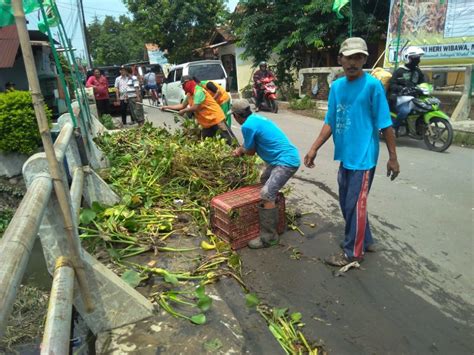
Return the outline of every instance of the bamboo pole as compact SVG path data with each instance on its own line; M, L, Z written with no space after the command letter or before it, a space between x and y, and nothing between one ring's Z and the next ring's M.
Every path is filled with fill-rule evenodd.
M41 92L34 59L24 14L22 0L12 0L12 5L26 71L27 76L31 92L34 109L44 149L47 159L51 177L53 181L53 185L60 207L71 254L70 256L72 261L83 301L85 306L86 312L92 312L94 308L92 301L91 294L88 286L83 262L81 258L78 245L75 241L74 225L68 196L69 192L64 184L60 168L56 158L48 123L44 107L44 101Z
M56 262L46 322L41 347L41 355L60 354L69 354L69 342L71 326L73 294L74 276L74 271L70 262L66 257L59 257Z

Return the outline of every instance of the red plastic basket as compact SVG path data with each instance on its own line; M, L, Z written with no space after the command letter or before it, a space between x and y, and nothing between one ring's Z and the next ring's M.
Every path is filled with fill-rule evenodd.
M211 224L213 232L219 237L231 244L232 249L236 250L245 247L249 240L253 239L259 235L260 229L258 211L258 205L261 201L260 192L262 185L252 185L222 194L215 197L211 200ZM285 204L285 199L282 193L279 193L276 201L279 212L279 221L277 230L279 234L283 233L286 227Z

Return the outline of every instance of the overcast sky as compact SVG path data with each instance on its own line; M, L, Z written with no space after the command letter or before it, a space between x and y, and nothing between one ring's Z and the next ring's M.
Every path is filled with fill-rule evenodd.
M80 28L77 6L77 0L57 0L56 3L60 12L67 34L71 38L73 46L76 50L77 55L82 57L84 54L82 35ZM101 0L100 2L96 0L83 0L84 11L87 24L91 23L94 17L96 16L101 19L108 15L116 17L128 13L128 11L124 4L121 0ZM38 14L33 14L28 17L30 29L37 29L37 20ZM239 0L227 0L228 8L233 11L238 1Z

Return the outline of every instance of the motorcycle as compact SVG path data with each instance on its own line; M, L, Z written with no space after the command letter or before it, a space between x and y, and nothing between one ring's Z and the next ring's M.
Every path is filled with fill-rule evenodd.
M406 136L419 140L423 140L428 149L438 152L442 152L449 148L453 140L453 130L449 120L449 116L439 109L440 100L432 95L433 90L433 86L427 83L423 83L414 88L408 88L397 99L396 107L400 106L409 102L410 112L406 120L397 127L395 131L397 137ZM396 123L397 114L391 111L392 122Z
M263 78L260 83L260 90L263 90L263 99L260 108L262 110L269 111L273 113L278 113L278 103L276 100L277 97L276 94L277 87L271 78ZM254 86L253 91L254 100L257 101L257 90Z

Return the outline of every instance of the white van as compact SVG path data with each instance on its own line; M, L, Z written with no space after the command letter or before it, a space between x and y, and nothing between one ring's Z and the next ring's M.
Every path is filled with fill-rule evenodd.
M221 61L219 60L204 60L192 62L172 66L162 86L162 97L164 105L173 105L181 103L186 97L181 85L181 80L182 76L187 75L194 77L201 81L206 80L211 80L218 83L227 90L226 83L227 75Z

